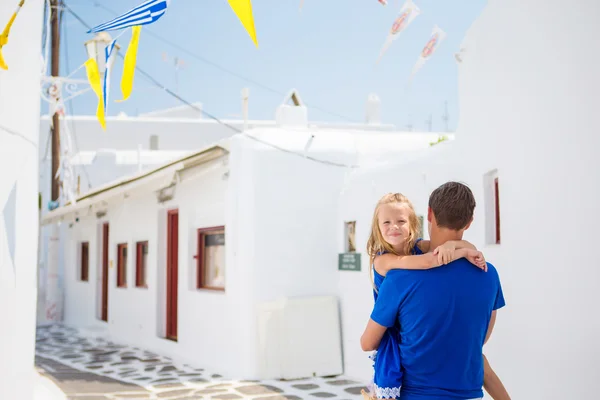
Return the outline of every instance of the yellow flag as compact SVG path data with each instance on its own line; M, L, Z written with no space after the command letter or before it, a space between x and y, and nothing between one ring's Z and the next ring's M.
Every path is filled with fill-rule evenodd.
M254 22L251 0L228 0L231 7L247 31L254 43L257 48L258 44Z
M8 67L3 57L2 52L2 47L8 43L8 37L12 26L20 9L23 7L25 0L21 0L16 10L12 15L9 21L5 27L2 33L0 33L0 69L8 70Z
M1 45L0 48L0 69L2 69L7 70L8 68L7 64L6 64L1 51Z
M122 102L127 100L130 96L132 91L137 58L137 54L141 30L141 26L134 26L132 29L132 35L124 60L124 67L121 82L121 88L123 96L123 100L117 100L117 102Z
M104 107L103 94L99 70L96 60L93 58L89 58L85 63L86 70L89 83L98 98L98 103L96 115L99 122L103 129L106 130L105 112Z

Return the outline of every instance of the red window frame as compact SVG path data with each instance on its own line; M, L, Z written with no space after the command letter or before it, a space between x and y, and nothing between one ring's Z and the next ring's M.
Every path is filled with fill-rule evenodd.
M117 245L117 287L122 288L127 288L127 255L128 257L127 250L128 246L127 243L121 243Z
M501 242L500 223L500 217L499 194L499 182L497 176L494 180L494 185L495 207L495 236L496 236L495 240L496 244L500 244Z
M146 279L147 277L147 266L144 262L144 250L147 257L148 251L148 241L141 241L136 243L136 287L141 288L148 288Z
M225 291L225 287L219 287L209 286L205 284L204 279L205 271L206 267L205 262L205 239L206 235L212 234L225 233L225 226L216 226L218 227L202 228L197 230L197 251L194 257L196 259L197 267L197 273L196 288L198 289L220 291Z
M84 282L89 282L89 242L81 242L81 249L80 272L80 280Z

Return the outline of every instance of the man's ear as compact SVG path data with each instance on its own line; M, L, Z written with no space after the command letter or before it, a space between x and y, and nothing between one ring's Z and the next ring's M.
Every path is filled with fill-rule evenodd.
M467 228L468 230L473 221L473 217L472 217L468 224L467 224L464 229L466 232Z
M428 212L427 219L430 224L432 221L433 213L431 207L428 207Z

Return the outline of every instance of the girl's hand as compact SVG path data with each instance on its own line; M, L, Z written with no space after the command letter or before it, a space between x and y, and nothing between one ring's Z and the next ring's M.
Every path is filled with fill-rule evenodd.
M487 272L487 264L484 257L482 252L474 250L468 250L466 257L469 262L470 262L479 268Z
M455 243L453 241L449 241L444 244L436 248L432 254L437 255L439 264L444 265L454 261L455 257L455 253L456 247Z

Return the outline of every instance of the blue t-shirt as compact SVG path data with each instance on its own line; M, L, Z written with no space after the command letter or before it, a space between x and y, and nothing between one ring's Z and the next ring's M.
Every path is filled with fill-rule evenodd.
M401 341L400 347L404 373L401 400L425 399L430 400L471 399L483 397L483 365L482 350L492 311L502 307L505 303L498 274L494 266L488 263L488 272L483 272L465 259L459 259L443 267L426 270L393 270L389 271L379 290L379 294L371 318L382 326L391 327L399 322Z

